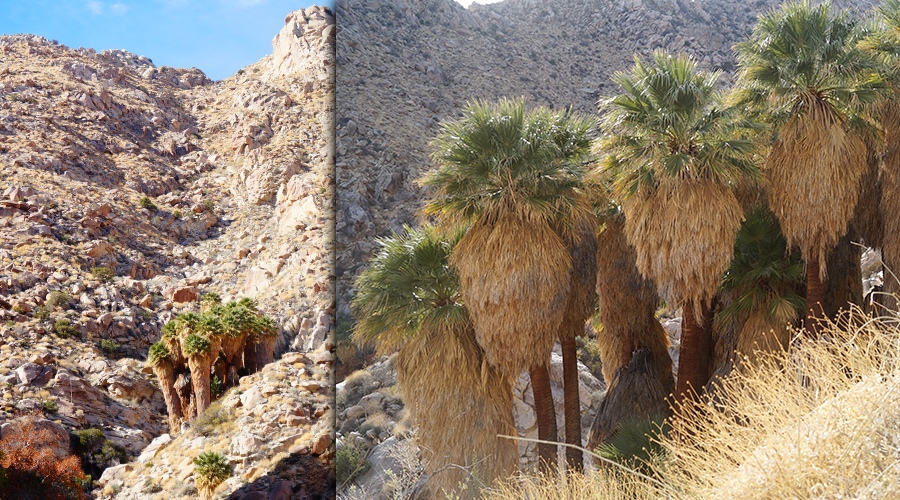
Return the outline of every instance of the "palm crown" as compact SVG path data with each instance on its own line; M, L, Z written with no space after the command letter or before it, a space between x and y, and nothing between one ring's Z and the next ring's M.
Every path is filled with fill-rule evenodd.
M524 100L504 100L495 105L482 102L471 103L466 109L463 119L443 125L441 132L431 145L435 148L434 158L440 169L423 179L423 185L437 188L437 192L426 207L426 212L437 214L451 223L470 223L476 220L491 224L504 215L514 214L524 221L570 227L571 215L584 212L585 208L574 191L582 185L583 165L589 151L593 121L580 116L541 108L526 112Z
M427 226L417 229L407 229L406 233L379 240L380 249L369 266L359 277L354 305L359 308L360 319L355 331L357 338L378 339L383 345L397 345L410 336L418 334L425 327L445 326L450 330L460 330L469 320L461 300L457 273L449 264L450 252L463 234L458 231L448 239L442 238L434 227Z
M629 197L642 186L654 187L664 178L700 180L705 179L725 183L756 174L756 168L750 160L751 141L733 136L739 122L731 119L729 111L721 107L721 95L716 89L719 73L697 71L695 61L685 56L673 56L663 51L656 51L653 56L653 64L636 57L634 66L630 72L617 72L612 79L624 89L623 93L600 101L600 110L604 117L602 125L612 132L596 144L598 152L606 154L605 169L617 177L616 188Z

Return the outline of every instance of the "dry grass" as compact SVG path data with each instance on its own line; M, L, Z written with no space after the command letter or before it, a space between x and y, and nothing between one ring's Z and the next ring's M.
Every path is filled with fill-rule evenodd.
M759 354L756 364L725 380L718 407L702 403L684 410L680 419L673 422L673 433L662 442L668 454L656 465L657 481L603 469L587 477L573 476L561 487L556 479L539 481L516 479L488 498L673 498L677 499L898 498L900 494L900 334L896 319L868 319L858 309L824 328L819 341L798 337L791 351Z

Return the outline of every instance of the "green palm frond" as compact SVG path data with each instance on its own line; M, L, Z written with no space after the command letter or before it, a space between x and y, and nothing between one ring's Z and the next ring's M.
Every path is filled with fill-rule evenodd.
M656 51L651 63L635 57L635 64L630 72L617 72L612 79L624 89L623 93L601 100L602 126L608 130L606 136L595 144L595 152L603 158L595 175L615 179L616 191L626 197L635 193L643 186L654 188L664 178L693 179L710 179L724 184L758 176L758 169L753 159L754 145L750 139L739 134L750 125L735 114L733 109L724 106L721 93L717 89L719 74L697 70L695 61L686 56L674 56L663 51Z
M867 108L886 87L878 73L877 61L859 44L869 33L864 23L843 10L835 11L829 3L815 4L805 0L788 3L760 17L750 38L735 45L740 65L741 90L734 94L734 105L758 112L777 128L800 114L818 116L823 113L838 120L846 120L849 116L866 114Z
M220 317L222 326L225 333L232 338L240 336L252 330L257 317L252 311L236 302L232 302L230 307L226 306Z
M383 346L394 346L400 344L408 337L416 335L424 328L440 326L455 330L465 326L469 320L461 299L457 274L449 264L450 253L463 234L460 229L447 240L434 227L427 226L417 229L408 229L405 233L378 240L381 248L367 268L356 281L357 294L353 301L359 320L355 328L354 336L359 339L378 340Z
M469 104L460 120L443 124L441 132L432 144L438 169L421 180L422 184L437 189L435 194L425 208L425 213L438 215L440 221L447 226L470 224L478 219L490 224L503 215L512 213L527 221L543 221L555 227L570 224L574 214L586 211L581 195L582 181L589 157L593 120L579 115L542 108L526 111L525 100L503 100L495 104L480 101Z
M759 205L748 213L737 234L732 262L722 277L721 291L736 292L736 300L717 315L716 323L722 325L735 318L761 308L766 309L768 320L780 320L791 317L805 309L805 301L797 292L804 282L805 275L800 252L789 253L786 240L775 215Z
M219 315L211 312L205 312L200 315L195 332L208 338L223 335L225 331Z

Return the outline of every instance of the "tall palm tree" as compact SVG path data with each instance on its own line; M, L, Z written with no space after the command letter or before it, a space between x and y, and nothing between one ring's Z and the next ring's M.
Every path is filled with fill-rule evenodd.
M160 383L160 388L167 406L169 426L171 432L175 432L182 417L181 406L181 402L175 390L174 383L174 370L172 361L170 357L170 352L163 341L153 343L149 350L147 363L154 371Z
M749 40L735 45L740 63L740 80L743 86L737 94L737 103L761 115L770 124L774 139L765 164L764 175L770 188L769 200L789 244L798 246L807 265L807 309L805 325L808 334L816 335L822 312L827 253L845 233L859 196L861 178L867 169L865 145L858 132L872 128L864 113L864 105L873 102L881 85L878 77L869 68L870 59L858 44L863 34L860 23L845 11L835 12L829 4L814 5L806 0L787 4L760 17Z
M445 124L433 143L438 169L425 178L422 184L436 189L433 197L426 205L425 213L436 215L441 226L471 225L453 253L452 262L459 272L461 290L475 327L476 340L485 350L488 362L513 378L525 369L530 371L541 440L558 440L547 365L552 347L559 334L570 296L573 266L565 238L579 239L578 227L591 217L590 207L583 192L583 161L589 153L591 120L570 114L552 112L542 107L526 113L525 101L502 100L495 105L479 102L468 105L461 120ZM556 451L553 446L539 445L539 455L547 468L556 464ZM581 444L581 436L566 435L566 441Z
M477 477L488 482L510 476L517 469L518 453L515 441L499 438L497 434L514 435L515 429L512 414L512 379L484 361L485 353L475 340L474 328L461 299L457 274L449 264L451 251L462 234L445 239L432 227L428 226L378 241L382 247L357 281L357 293L353 303L359 318L354 335L357 340L376 340L383 348L402 345L397 360L398 382L415 425L420 429L420 442L424 452L430 487L436 496L455 491L460 495L478 491L474 484L460 489Z
M883 134L883 165L880 176L882 190L880 204L883 228L881 246L884 265L884 291L889 295L882 301L887 310L896 311L899 305L893 297L900 296L900 209L900 0L886 0L876 10L877 27L862 44L863 48L880 59L882 72L890 90L878 103L878 122Z
M675 397L680 401L691 390L699 390L708 380L711 343L710 330L702 323L703 307L715 294L721 275L731 260L734 238L742 218L742 211L731 185L755 176L757 171L750 158L751 142L735 138L728 112L716 106L721 98L716 86L719 74L698 71L694 61L684 56L676 57L658 50L649 64L636 57L632 71L616 73L612 79L624 89L623 93L601 101L601 111L608 134L597 143L597 151L605 155L602 173L615 176L615 189L626 213L625 234L637 253L637 266L641 273L655 282L662 297L670 304L683 304L681 350Z

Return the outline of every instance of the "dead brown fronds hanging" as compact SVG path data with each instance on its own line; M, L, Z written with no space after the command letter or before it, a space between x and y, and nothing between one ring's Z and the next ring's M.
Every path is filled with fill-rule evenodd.
M768 156L764 173L768 182L770 207L777 216L790 246L799 246L805 259L818 256L819 274L824 280L827 252L845 232L858 200L861 178L867 169L866 148L862 140L824 107L820 113L811 111L795 118L781 131Z
M481 488L477 483L490 484L494 479L507 477L518 469L518 449L515 441L496 437L515 433L512 411L511 380L485 362L484 352L475 341L474 330L470 327L460 331L429 327L411 339L401 348L397 360L398 381L413 420L418 429L431 491L436 498L451 492L465 496Z
M560 326L569 293L569 279L572 263L562 238L545 223L533 224L511 216L501 217L495 224L476 223L458 243L450 259L459 272L460 287L466 299L466 307L476 327L476 337L487 353L489 363L500 368L505 373L519 373L533 366L539 366L546 362Z
M656 283L663 298L673 306L689 299L694 301L696 317L703 317L699 307L716 293L721 275L732 259L733 242L743 216L740 205L728 186L711 181L701 180L664 181L655 189L644 188L625 200L625 233L629 241L637 250L636 265L640 272Z
M653 282L643 277L637 269L635 249L627 243L624 231L624 215L619 214L608 219L599 239L597 258L598 266L596 287L599 298L597 320L603 325L596 337L601 355L603 376L608 386L612 383L615 371L629 362L633 350L640 346L649 348L653 352L657 375L662 377L667 391L675 390L671 358L668 353L669 339L655 315L660 300Z

